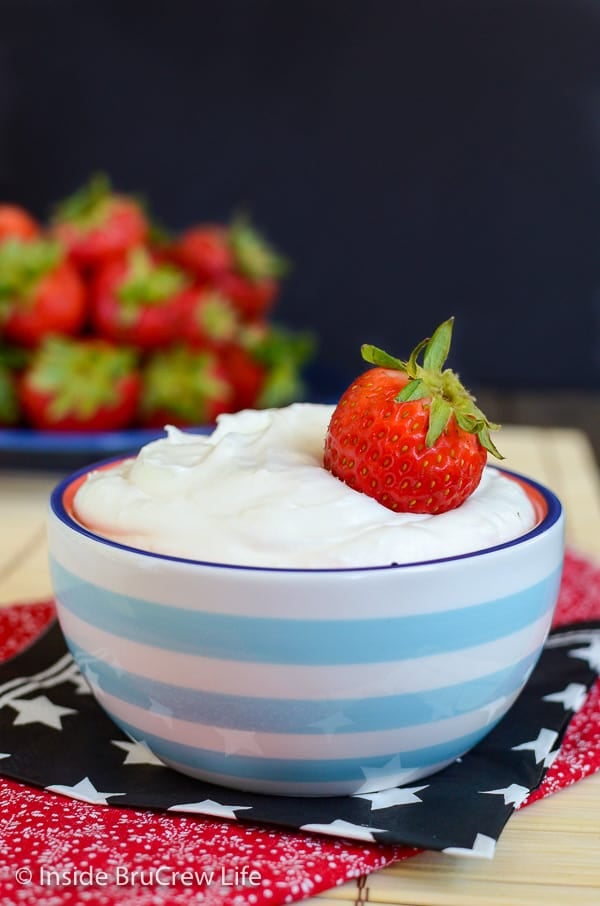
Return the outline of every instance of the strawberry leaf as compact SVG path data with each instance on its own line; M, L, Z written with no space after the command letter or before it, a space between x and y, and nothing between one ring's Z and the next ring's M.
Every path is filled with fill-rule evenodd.
M431 403L429 419L429 426L425 442L428 447L432 447L436 442L446 427L453 411L451 406L442 398L438 396L433 398Z
M39 280L48 273L61 261L63 254L60 244L54 241L44 239L25 241L15 238L10 238L0 244L0 305L3 301L26 300L34 290Z
M179 268L169 263L155 263L146 249L142 248L135 248L129 255L127 276L117 289L117 297L130 312L134 312L140 307L148 305L159 305L182 291L189 283L188 278Z
M454 318L450 318L438 326L431 338L426 344L423 362L423 366L426 370L441 371L449 353L451 343L454 320Z
M101 407L115 403L115 383L136 368L137 354L127 347L116 347L102 341L78 341L55 337L50 337L38 351L32 363L29 379L34 388L50 397L49 412L53 419L58 420L70 414L85 419L91 418Z
M242 275L255 282L266 279L279 279L288 273L290 265L286 258L277 253L258 232L251 226L247 215L240 214L235 217L229 229L229 242L237 269Z
M56 206L52 218L52 223L69 223L83 230L89 229L103 223L113 196L112 186L109 177L103 173L97 173L92 176L89 182Z
M211 352L195 352L184 347L178 346L150 357L143 372L143 386L142 409L146 414L158 411L172 414L191 424L202 424L210 421L210 409L215 402L227 402L231 397L233 390L217 369L217 360Z
M403 402L430 397L431 396L431 392L424 382L420 379L416 379L408 382L397 395L394 399L398 402Z
M368 344L361 345L361 353L362 357L365 361L378 367L393 369L407 372L407 364L399 359L392 356L383 350L375 346Z

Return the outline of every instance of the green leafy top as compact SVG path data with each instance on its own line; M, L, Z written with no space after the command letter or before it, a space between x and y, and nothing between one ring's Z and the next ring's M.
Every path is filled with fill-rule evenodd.
M35 389L51 397L49 408L50 415L57 420L69 415L75 415L83 419L91 418L100 407L114 403L116 396L115 385L118 380L133 372L137 363L137 353L131 349L123 346L116 347L100 340L88 341L71 340L63 337L49 337L38 351L32 365L31 382Z
M79 228L83 231L101 225L104 221L114 197L113 189L109 177L103 173L97 173L83 186L56 206L52 218L53 223L68 223Z
M206 294L197 308L195 314L197 324L201 332L212 341L219 342L231 341L235 339L239 328L239 318L234 307L227 297L216 289Z
M500 426L490 422L476 404L475 399L452 370L444 367L451 345L454 318L450 318L441 324L430 338L424 339L413 350L408 361L402 361L374 346L366 344L361 347L362 358L369 363L379 367L398 370L406 374L409 380L395 398L398 403L420 399L430 399L429 426L425 443L430 447L434 445L446 427L452 415L461 429L478 437L482 446L498 459L503 458L491 440L490 431L497 430ZM423 353L422 365L417 361Z
M232 390L229 384L219 373L215 356L208 351L196 352L182 346L176 346L152 356L144 369L144 386L142 402L142 410L147 413L164 411L184 420L190 424L203 424L210 421L211 405L218 401L226 401L231 398Z
M314 335L309 332L295 332L276 325L269 325L266 331L254 333L250 327L241 342L251 353L254 359L265 367L265 378L257 403L258 408L270 408L283 406L304 397L306 389L301 370L314 354L316 343Z
M139 307L150 305L159 305L180 292L189 285L189 281L184 272L174 265L167 262L156 263L145 248L139 247L131 251L128 258L128 268L126 276L117 291L118 298L133 316Z
M59 243L51 240L39 239L26 241L16 238L9 238L0 244L0 307L4 308L7 303L22 299L27 300L31 295L40 279L53 269L61 260L64 254Z
M289 269L289 262L272 248L267 242L251 225L246 215L238 215L233 221L229 229L229 241L236 267L242 275L255 282L270 278L277 279L286 275Z

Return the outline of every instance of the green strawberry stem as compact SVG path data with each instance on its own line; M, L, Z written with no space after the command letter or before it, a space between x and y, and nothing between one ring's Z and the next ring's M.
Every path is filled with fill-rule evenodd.
M132 349L122 346L116 347L102 341L79 341L50 336L39 349L32 366L31 384L39 391L48 395L51 400L49 410L53 419L58 420L70 415L89 420L101 407L112 405L115 401L115 383L136 369L137 355Z
M151 415L155 412L169 413L192 424L202 424L212 420L211 411L215 403L227 402L231 396L231 387L218 370L216 357L208 351L195 352L183 346L175 346L151 356L143 371L144 386L142 401L142 410L145 415Z
M58 242L44 239L25 241L15 238L9 238L0 245L0 309L3 310L15 300L27 301L33 292L39 280L56 267L63 257L63 252Z
M500 426L490 422L476 404L475 399L452 370L443 367L449 353L454 323L453 317L440 324L431 337L419 342L406 362L397 358L374 346L366 344L361 347L362 358L374 366L401 371L408 376L408 381L395 398L395 402L405 402L420 399L430 399L429 425L425 443L431 448L446 428L452 415L462 430L476 435L483 447L498 459L503 459L490 437L490 430L498 430ZM417 361L423 353L422 365Z
M128 271L124 281L120 285L117 291L118 297L125 307L133 312L143 306L155 304L159 305L180 292L188 285L188 280L182 271L170 263L155 263L146 249L140 247L133 249L129 256L128 263Z
M51 220L55 223L69 223L83 230L102 224L106 216L113 193L111 182L107 175L103 173L95 173L87 183L56 206Z

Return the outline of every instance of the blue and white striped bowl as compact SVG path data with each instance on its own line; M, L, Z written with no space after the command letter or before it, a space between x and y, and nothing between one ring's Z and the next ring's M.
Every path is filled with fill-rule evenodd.
M188 775L242 790L297 796L331 796L376 791L419 779L443 768L479 742L509 709L526 682L545 642L558 592L564 549L562 508L556 496L540 485L516 475L537 508L538 524L526 535L497 547L435 561L377 568L307 570L254 568L193 561L148 553L101 538L82 527L71 515L72 495L92 466L63 481L52 494L49 527L51 568L59 619L70 649L102 707L128 735L144 742L161 761Z

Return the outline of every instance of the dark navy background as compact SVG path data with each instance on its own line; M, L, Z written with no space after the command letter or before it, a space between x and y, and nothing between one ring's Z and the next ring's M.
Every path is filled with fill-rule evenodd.
M505 387L600 387L600 0L416 0L84 0L0 0L0 197L23 202L40 215L96 169L105 169L122 190L144 190L164 225L176 229L196 219L225 218L241 204L296 263L278 308L278 320L318 330L322 355L344 376L362 367L357 349L362 341L376 342L400 355L450 313L458 315L453 363L471 384Z

